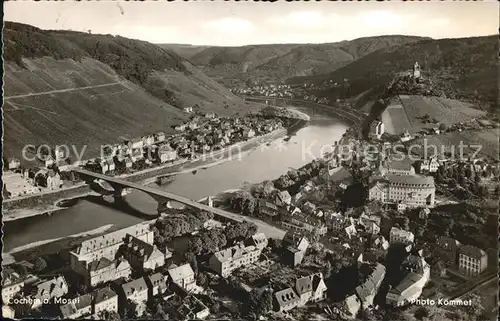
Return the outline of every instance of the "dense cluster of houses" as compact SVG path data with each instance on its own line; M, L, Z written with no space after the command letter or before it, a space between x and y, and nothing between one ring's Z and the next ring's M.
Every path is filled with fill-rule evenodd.
M244 141L256 136L264 135L282 127L283 123L276 119L265 119L258 116L247 116L239 118L230 118L218 117L213 113L207 113L203 116L194 115L188 122L174 126L176 134L168 137L162 132L136 139L127 140L106 148L101 158L90 161L85 166L91 170L104 173L111 173L116 169L135 168L139 169L156 164L172 162L180 158L185 159L194 159L200 154L220 150L237 142Z
M261 96L281 98L293 98L293 93L290 86L285 84L268 84L266 85L258 85L245 88L238 88L232 89L232 92L238 95Z

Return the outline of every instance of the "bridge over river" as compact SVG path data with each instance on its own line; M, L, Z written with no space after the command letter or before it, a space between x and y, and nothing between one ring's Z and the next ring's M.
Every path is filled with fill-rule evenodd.
M268 237L282 239L286 231L284 231L256 218L244 216L213 207L188 198L155 188L139 184L122 179L97 173L80 168L74 168L73 171L79 175L79 177L88 183L99 180L106 182L113 187L115 200L122 199L123 189L133 189L144 192L149 195L158 202L158 214L162 209L167 208L170 201L174 201L190 207L213 213L213 214L223 220L227 220L239 222L246 221L251 222L257 225L259 232L263 233Z

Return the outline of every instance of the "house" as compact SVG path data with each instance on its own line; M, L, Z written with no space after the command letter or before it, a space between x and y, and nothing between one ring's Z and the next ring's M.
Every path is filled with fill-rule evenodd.
M377 179L371 182L371 186L369 190L369 199L378 201L384 203L389 203L396 204L401 203L410 208L425 207L434 207L435 203L435 190L434 179L430 176L408 175L402 175L388 174L386 178L381 179Z
M193 107L187 107L183 108L183 111L186 113L193 113Z
M8 169L10 170L14 170L19 168L21 164L19 159L18 159L13 158L8 161Z
M292 198L288 191L285 190L278 193L276 197L276 204L283 206L290 205L292 200Z
M460 247L458 251L458 263L459 271L465 275L470 276L476 276L483 272L487 268L488 264L488 256L486 252L474 246L469 245L465 245Z
M92 304L93 298L91 294L85 294L70 300L71 302L60 306L60 311L63 319L74 319L78 318L87 317L92 314Z
M415 169L413 166L411 161L404 160L400 161L393 160L389 162L388 162L386 166L387 168L386 170L387 174L400 175L415 175Z
M397 227L392 227L390 231L390 237L389 241L391 244L400 243L405 245L409 245L413 243L414 241L414 235L412 232L403 230Z
M436 243L435 251L437 256L447 265L452 266L456 266L460 246L460 242L452 238L444 236L441 236Z
M107 168L109 172L111 172L115 170L115 164L112 158L109 158L104 161L107 163Z
M382 134L384 134L384 126L383 122L379 121L375 121L371 123L370 128L370 134L374 135L375 136L379 139L381 138Z
M168 273L173 283L177 285L181 288L189 292L196 288L196 284L194 272L191 267L189 263L176 267L175 265L169 268Z
M181 306L176 310L180 320L200 320L205 318L209 316L210 312L207 306L194 296L193 295L189 295L184 298Z
M143 271L150 270L155 270L165 265L165 260L172 257L172 253L167 250L165 254L160 251L154 244L150 244L135 237L131 235L127 234L124 240L125 248L123 254L132 267Z
M317 208L316 205L308 201L302 207L305 212L311 214L315 212Z
M159 132L154 135L154 142L156 143L160 143L165 141L166 137L165 133L163 132Z
M132 235L150 244L153 244L154 234L149 225L154 221L144 221L132 226L127 227L122 229L100 235L84 241L70 252L70 263L72 270L84 276L88 275L88 269L89 263L98 261L102 258L106 258L109 262L115 260L116 254L124 242L124 238L128 234Z
M339 312L340 312L341 317L345 319L351 320L355 319L361 307L361 302L357 296L355 295L357 294L353 294L349 296L342 302L342 306Z
M208 112L205 114L205 118L210 118L208 119L214 118L216 117L214 112Z
M248 128L243 131L243 137L247 138L251 138L255 136L255 134L256 134L254 130L250 128Z
M365 281L355 289L355 291L361 302L364 309L368 308L373 305L373 301L383 280L385 276L386 270L384 265L377 263L371 273Z
M47 301L51 301L56 298L60 298L64 296L68 293L68 284L63 276L58 276L51 279L38 281L37 283L33 284L33 291L30 297L31 309L36 309L40 307Z
M326 235L327 231L326 225L319 219L315 217L302 214L297 214L286 218L281 224L288 229L296 231L307 232L315 235L320 237Z
M304 195L300 192L296 193L292 198L292 202L293 204L297 204L302 197Z
M211 256L209 260L209 264L210 268L214 270L223 277L227 277L235 270L243 266L249 265L254 263L259 260L262 249L256 247L251 245L249 246L244 246L243 244L239 244L232 247L216 252Z
M9 267L4 266L2 270L2 300L5 304L5 302L9 302L17 293L21 292L25 285L24 278L19 275L15 270Z
M117 259L112 261L104 257L101 258L101 259L94 261L89 264L87 268L87 272L83 276L89 286L94 286L121 278L128 279L132 272L131 267L128 261L121 259Z
M4 304L2 307L2 317L5 319L14 319L15 317L15 310L11 307L8 305Z
M146 278L146 282L148 286L149 292L149 297L152 297L163 294L167 290L168 286L167 285L167 281L168 277L158 272L151 275Z
M306 251L309 246L309 242L307 238L300 233L296 232L288 231L285 235L282 242L285 249L283 256L284 263L289 265L294 266L300 265L304 257Z
M49 169L47 172L46 180L47 184L47 188L53 190L62 188L63 182L61 178L59 173L55 172L53 169Z
M346 218L340 213L336 212L337 213L329 213L325 216L325 220L328 228L335 232L337 232L342 231L345 227Z
M292 288L286 288L286 289L279 291L275 292L274 295L274 302L275 310L279 312L287 311L292 309L298 306L300 302L300 298L295 292Z
M278 208L276 205L266 201L264 199L260 199L262 200L259 200L259 206L258 211L259 209L259 214L263 217L267 217L273 219L277 219L278 214Z
M102 318L102 313L106 311L109 312L113 312L118 313L118 295L112 290L108 287L104 287L96 290L93 294L94 299L93 314L94 318L97 319Z
M143 147L148 146L150 146L154 144L155 143L155 139L154 135L145 135L141 137L141 139L143 142Z
M423 161L422 160L420 167L421 171L426 171L432 173L436 173L439 168L440 165L436 157L432 157L428 159Z
M171 161L173 161L177 159L177 151L173 149L168 145L161 145L159 149L158 147L158 157L161 163L165 163Z
M296 292L300 299L297 305L300 306L304 306L311 299L313 291L312 282L312 276L303 276L305 277L298 278L296 281L295 288Z
M410 255L403 263L403 266L408 272L401 282L396 286L390 289L386 297L386 304L399 307L407 304L419 298L423 289L430 277L430 267L422 257L414 255Z
M142 149L144 146L144 141L140 138L135 138L128 140L124 141L124 144L128 146L130 150L139 149L143 150Z
M121 293L119 302L119 306L122 311L125 310L129 300L136 304L136 314L140 317L144 314L148 297L148 288L144 277L141 277L130 282L126 283L121 286Z
M178 131L182 132L185 131L186 127L186 125L184 124L181 124L177 125L173 128L177 131Z
M426 220L431 212L430 209L426 208L424 208L419 211L419 219L424 220Z

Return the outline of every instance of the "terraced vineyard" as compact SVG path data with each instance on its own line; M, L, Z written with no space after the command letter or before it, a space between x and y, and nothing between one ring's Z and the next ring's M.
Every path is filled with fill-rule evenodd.
M148 133L161 131L168 132L171 126L186 119L186 115L180 110L150 95L141 87L121 78L108 66L92 59L84 59L81 64L71 60L57 61L56 65L51 57L27 61L33 70L20 69L17 65L7 62L6 67L10 69L6 74L4 114L4 151L6 155L15 155L19 157L22 149L26 144L74 144L80 150L83 145L87 145L86 155L90 157L98 156L101 144L116 142L120 136L138 137Z
M416 133L422 130L436 126L436 124L423 123L423 118L426 114L432 119L436 119L437 123L442 123L448 126L454 124L461 122L465 122L485 115L485 112L474 108L471 104L456 100L437 97L433 97L406 95L401 95L397 98L401 104L393 103L386 108L382 115L382 119L385 125L386 131L392 134L402 134L406 128L411 133Z

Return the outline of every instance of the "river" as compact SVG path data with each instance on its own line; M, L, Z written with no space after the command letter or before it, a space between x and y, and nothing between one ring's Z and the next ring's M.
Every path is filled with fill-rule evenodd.
M310 114L307 109L296 108L311 115L311 119L307 126L300 129L288 139L281 138L269 144L257 148L247 153L241 159L235 156L234 159L215 166L177 175L174 181L167 185L156 187L193 199L200 199L209 195L215 195L223 191L240 187L246 182L254 183L269 179L277 178L291 168L298 168L316 158L321 156L321 147L325 145L331 146L346 130L348 126L339 120L320 114ZM66 237L75 234L89 231L111 223L115 228L128 226L141 221L140 213L152 215L156 214L157 204L151 197L141 192L135 191L126 196L127 203L131 206L127 209L119 209L110 204L101 202L96 198L89 197L80 199L72 207L58 211L50 215L37 216L4 223L4 251L8 252L31 243Z

